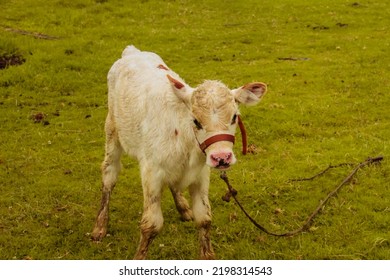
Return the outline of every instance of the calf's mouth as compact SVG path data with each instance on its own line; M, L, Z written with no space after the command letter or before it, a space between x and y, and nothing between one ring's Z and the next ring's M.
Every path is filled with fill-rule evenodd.
M215 167L216 169L221 170L225 170L230 169L231 165L230 163L226 163L225 161L221 160Z

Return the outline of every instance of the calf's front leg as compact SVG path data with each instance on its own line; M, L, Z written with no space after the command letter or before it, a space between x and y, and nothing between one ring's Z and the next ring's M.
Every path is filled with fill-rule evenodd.
M162 184L161 181L156 174L158 173L153 171L147 166L141 166L141 171L142 183L144 199L144 207L141 221L140 226L141 236L137 251L134 258L139 260L146 259L147 253L150 245L154 239L161 230L163 226L163 217L161 207Z
M192 199L192 204L194 220L197 225L199 229L200 255L200 259L215 259L215 254L211 242L210 234L211 228L211 208L209 202L208 196L209 184L209 170L206 166L199 179L199 182L190 186L190 192Z

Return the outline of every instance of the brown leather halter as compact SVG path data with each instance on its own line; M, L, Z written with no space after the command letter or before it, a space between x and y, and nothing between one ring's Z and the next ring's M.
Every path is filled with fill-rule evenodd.
M247 135L245 127L239 115L238 116L238 122L242 138L242 151L243 155L246 155L247 153Z
M211 145L217 142L224 141L228 141L233 143L234 145L235 140L235 136L230 134L218 134L216 135L215 135L206 139L203 143L199 144L200 149L205 153L205 150Z
M205 150L211 145L217 142L224 141L232 142L234 145L235 141L235 136L230 134L218 134L208 138L202 143L198 144L203 153L205 153ZM243 123L239 115L238 116L238 122L240 130L242 137L242 153L245 155L247 152L247 136L245 128Z
M230 134L218 134L213 136L206 139L203 143L199 143L199 146L203 153L205 153L205 150L211 145L217 142L224 141L232 142L234 145L235 141L235 136ZM246 155L247 151L247 136L245 128L243 123L239 115L237 115L238 119L238 123L242 137L242 151L243 155ZM161 64L157 66L157 68L169 71L169 68ZM184 85L180 83L174 82L176 88L180 89L185 86ZM167 75L167 77L171 82L173 81L170 75Z

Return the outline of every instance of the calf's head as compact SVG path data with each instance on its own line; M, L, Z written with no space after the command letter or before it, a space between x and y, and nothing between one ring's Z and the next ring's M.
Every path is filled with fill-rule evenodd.
M267 86L263 83L257 82L247 84L237 89L231 90L219 81L206 81L194 89L184 84L168 75L169 80L177 97L184 102L191 112L193 117L193 128L195 136L202 150L206 155L206 164L213 168L222 169L226 169L236 162L236 158L233 151L234 136L238 120L239 111L238 104L253 105L258 103L267 90Z

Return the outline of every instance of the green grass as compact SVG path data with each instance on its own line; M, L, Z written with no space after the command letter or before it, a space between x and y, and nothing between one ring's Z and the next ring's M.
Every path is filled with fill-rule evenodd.
M288 183L288 179L310 176L332 164L362 161L370 156L384 155L382 165L365 167L326 206L314 222L310 231L288 239L268 236L254 228L233 202L225 203L221 199L226 187L214 171L211 179L210 198L213 211L213 242L218 259L390 259L390 167L388 162L390 131L390 55L390 4L386 0L342 1L254 1L152 1L83 0L69 1L18 0L8 1L0 0L0 54L21 54L26 60L24 64L0 70L0 259L127 259L133 257L139 237L138 223L142 209L142 193L137 162L128 158L123 159L124 168L113 196L111 207L110 235L101 244L92 243L89 238L100 201L100 165L104 155L104 123L106 112L106 73L128 43L157 53L193 87L205 79L218 79L233 88L251 81L261 81L268 84L269 92L259 106L241 109L251 143L257 146L258 154L241 156L239 144L235 147L239 162L229 173L230 181L239 192L239 198L250 213L270 230L280 232L294 229L300 225L317 205L352 169L344 166L312 182ZM151 246L150 259L192 259L198 256L197 232L193 224L180 222L168 190L164 195L163 209L165 221L164 229ZM52 40L34 38L39 33L59 38ZM34 122L37 113L44 113L44 121ZM298 58L298 60L283 60L279 58ZM25 36L16 30L28 32Z

